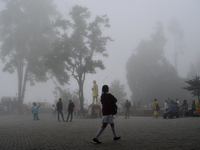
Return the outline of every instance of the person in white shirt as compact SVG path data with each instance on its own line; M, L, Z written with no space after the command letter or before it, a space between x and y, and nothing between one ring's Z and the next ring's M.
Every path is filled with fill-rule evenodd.
M165 100L165 111L168 111L169 105L167 100Z

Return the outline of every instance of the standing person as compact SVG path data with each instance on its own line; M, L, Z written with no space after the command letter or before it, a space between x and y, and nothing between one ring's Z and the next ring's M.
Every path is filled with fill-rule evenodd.
M196 109L195 100L193 100L192 103L192 111L193 113Z
M154 113L154 118L158 118L159 105L158 104L157 99L154 99L153 105Z
M39 105L36 105L35 101L33 104L32 110L33 114L33 120L39 120L38 115L38 109L41 105L39 102Z
M52 116L50 116L55 118L56 110L56 109L55 105L52 105Z
M58 100L56 107L57 105L57 111L58 117L58 121L60 121L59 116L60 113L64 122L64 119L62 111L63 107L62 100L63 99L59 98L59 102Z
M173 111L174 109L174 102L175 101L171 100L169 106L170 111Z
M73 114L74 104L71 99L70 101L69 99L68 110L68 114L66 122L68 122L69 116L71 115L70 123L72 120Z
M165 100L165 111L168 111L169 107L168 102L169 101Z
M111 127L111 129L112 131L114 136L114 140L118 140L122 137L118 137L116 134L114 126L113 117L113 103L114 105L117 101L117 100L112 94L108 93L109 89L110 88L106 85L105 84L102 88L101 102L102 104L102 115L103 113L102 121L102 125L95 137L94 139L93 137L93 141L99 144L101 143L98 139L101 134L102 134L104 130L107 126L109 123Z
M151 101L149 104L149 109L151 109Z
M130 117L129 116L129 115L131 103L127 100L125 106L126 110L125 115L125 119Z
M176 102L179 108L179 101L177 97Z
M178 112L179 112L179 108L177 102L174 102L173 104L174 108L173 106L173 111Z
M184 100L182 105L179 106L182 107L183 112L183 116L185 116L187 111L188 111L188 107L187 100Z

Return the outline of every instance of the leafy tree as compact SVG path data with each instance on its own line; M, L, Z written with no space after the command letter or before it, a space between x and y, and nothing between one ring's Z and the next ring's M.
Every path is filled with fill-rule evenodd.
M198 76L196 75L193 79L189 79L186 81L185 82L190 85L187 87L183 87L183 89L185 89L189 91L191 91L191 93L194 97L197 96L200 103L199 95L200 97L200 76Z
M200 66L200 59L198 59L195 66L196 66L196 71L198 75L199 73L200 75L200 67L197 67L198 66ZM199 54L196 56L200 55L200 52ZM195 76L194 74L193 76Z
M174 67L168 62L164 56L164 46L166 42L163 32L163 28L161 23L157 23L155 30L155 33L151 35L151 40L142 40L132 55L129 59L126 65L127 75L128 84L132 93L131 97L133 101L139 101L144 104L148 104L153 101L153 99L157 98L159 102L159 100L163 100L163 105L165 98L174 97L176 98L178 94L179 95L181 87L181 81Z
M3 63L5 63L5 66L2 71L6 71L10 73L17 71L18 81L18 96L19 104L23 103L26 87L28 80L32 86L36 82L43 81L47 81L46 70L43 66L43 57L51 48L51 44L55 36L55 32L53 28L53 18L60 15L55 8L53 4L53 0L15 0L17 1L9 0L5 1L5 9L1 11L0 18L0 39L2 42L0 55Z
M193 77L197 74L195 65L192 63L191 62L189 73L188 71L187 78L189 79Z
M114 80L111 84L110 88L109 89L112 94L116 97L119 103L123 103L127 94L128 93L124 92L125 88L125 86L120 84L120 81L118 80Z
M57 32L59 36L58 40L55 42L55 46L54 51L51 52L47 58L47 64L57 79L61 84L65 84L67 80L64 79L68 77L69 71L77 82L79 86L79 90L78 94L80 100L81 112L83 112L84 98L84 92L83 90L86 74L96 74L96 68L105 69L103 62L96 57L96 54L99 54L103 56L107 57L106 48L107 42L112 40L111 38L103 35L102 31L106 28L110 27L109 20L106 15L102 16L97 16L92 22L88 23L91 19L90 18L90 13L87 8L76 5L72 9L69 14L71 20L60 19L56 22L57 28Z

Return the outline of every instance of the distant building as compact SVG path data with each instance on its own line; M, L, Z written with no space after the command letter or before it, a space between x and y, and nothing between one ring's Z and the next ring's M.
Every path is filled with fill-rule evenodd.
M5 104L5 105L10 103L13 102L17 102L18 101L18 97L14 96L2 96L1 99L1 103L0 101L1 104Z
M14 113L15 112L16 114L16 110L18 105L18 98L15 96L2 96L0 102L1 107L3 107L7 106L8 110L8 113Z

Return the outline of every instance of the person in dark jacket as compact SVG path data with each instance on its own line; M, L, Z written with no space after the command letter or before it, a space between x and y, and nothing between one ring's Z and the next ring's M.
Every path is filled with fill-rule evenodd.
M127 100L125 104L126 111L125 114L125 119L130 117L129 116L129 115L131 103Z
M72 121L73 115L74 104L71 99L70 101L69 99L68 110L68 114L66 122L68 122L69 116L71 115L70 123Z
M183 116L185 116L187 111L188 111L188 107L187 100L184 100L182 105L179 106L182 108L183 112Z
M113 133L114 137L114 140L118 140L122 137L118 137L116 134L114 126L113 118L114 110L112 109L113 107L113 103L114 105L117 101L117 100L112 94L108 93L109 89L107 85L104 85L102 88L101 102L102 104L102 115L103 113L102 121L102 125L97 134L93 140L95 142L99 144L101 143L98 139L101 134L102 134L104 130L107 126L109 124L111 125L111 129Z
M195 99L194 101L193 99L192 104L192 112L196 111Z
M62 111L63 107L62 100L60 97L59 100L57 103L56 107L57 107L58 121L60 121L59 116L60 113L64 122L64 119Z
M174 111L179 112L179 108L177 102L174 102L173 107L174 105L173 109Z

